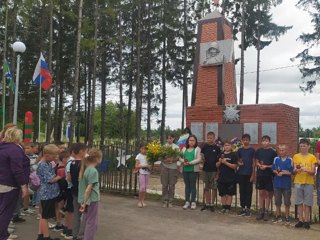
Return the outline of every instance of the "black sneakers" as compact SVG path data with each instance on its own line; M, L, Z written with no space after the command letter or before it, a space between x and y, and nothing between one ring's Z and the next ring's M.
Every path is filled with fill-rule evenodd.
M257 215L256 220L260 220L264 219L264 210L262 209L260 209Z
M201 211L203 211L207 209L207 205L205 203L205 206L204 204L200 210Z
M295 224L295 228L302 228L304 225L304 223L300 221L299 222Z
M303 225L304 228L306 229L310 229L310 224L308 222L304 222Z
M15 223L21 223L26 221L26 219L22 218L19 216L15 216L14 218L13 216L12 222Z

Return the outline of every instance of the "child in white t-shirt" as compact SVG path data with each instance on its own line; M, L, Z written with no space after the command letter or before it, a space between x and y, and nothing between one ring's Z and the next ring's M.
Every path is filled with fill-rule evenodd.
M145 201L145 195L147 188L149 180L151 166L149 165L148 164L146 156L146 150L147 152L146 145L141 145L140 148L140 153L136 156L135 167L137 169L139 169L139 196L138 207L145 207L147 206L144 201Z

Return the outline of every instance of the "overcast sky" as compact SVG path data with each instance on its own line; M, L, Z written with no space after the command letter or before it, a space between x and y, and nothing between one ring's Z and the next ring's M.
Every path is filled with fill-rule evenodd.
M303 128L310 128L320 126L320 87L316 87L312 94L304 94L299 88L299 84L302 84L301 74L296 66L295 67L272 71L261 72L260 99L260 103L283 103L300 108L300 122ZM298 64L298 61L293 62L289 60L305 48L297 39L302 32L312 32L312 26L309 14L299 9L295 5L298 0L284 0L282 4L276 7L273 11L274 22L280 25L291 25L294 27L281 37L278 42L275 41L263 50L261 56L261 70L270 69ZM181 125L181 101L182 93L171 87L168 90L167 120L166 124L173 128L179 128ZM244 104L255 104L255 88L256 74L245 74ZM256 49L249 49L245 54L245 72L256 72ZM240 66L237 66L237 73L238 99L239 97L239 80ZM238 48L239 43L235 43L236 58L241 54ZM190 84L189 89L189 101L191 98L192 86ZM320 48L317 54L320 54Z

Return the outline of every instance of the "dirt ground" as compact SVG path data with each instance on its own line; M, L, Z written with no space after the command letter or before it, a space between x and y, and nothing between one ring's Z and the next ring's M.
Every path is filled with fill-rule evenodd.
M162 208L160 202L154 201L147 201L148 205L146 208L136 208L137 201L134 197L121 196L112 194L104 194L102 196L99 214L99 225L96 240L130 240L134 239L145 240L178 240L195 239L199 240L216 239L230 240L239 239L250 240L263 239L284 240L282 239L299 240L303 239L314 240L319 239L320 231L320 224L312 224L310 230L298 229L293 228L294 222L287 226L281 223L275 224L270 221L266 222L257 222L254 217L247 218L239 217L234 213L228 215L224 215L216 212L202 212L198 210L182 210L181 206L175 206L172 208ZM27 223L17 224L16 230L16 234L19 235L19 239L28 240L36 239L37 233L37 221L35 216L26 216ZM56 237L60 235L51 231L51 237ZM90 240L94 240L93 236Z

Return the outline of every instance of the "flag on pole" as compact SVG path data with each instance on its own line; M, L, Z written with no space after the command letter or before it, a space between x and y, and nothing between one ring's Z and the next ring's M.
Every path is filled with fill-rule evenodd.
M10 67L7 61L5 59L3 67L4 76L6 80L6 82L12 92L14 92L15 86L13 79L13 77L10 70Z
M41 85L42 89L46 90L45 91L49 90L52 84L52 77L49 71L48 66L42 54L42 52L36 66L33 77L33 80L36 85L39 86Z

